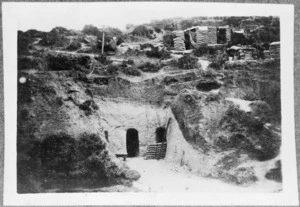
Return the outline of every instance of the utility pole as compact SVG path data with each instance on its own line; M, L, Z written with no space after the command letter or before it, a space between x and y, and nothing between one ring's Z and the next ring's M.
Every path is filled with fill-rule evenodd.
M104 53L104 43L105 37L104 30L104 26L103 24L103 28L102 32L103 30L102 39L102 56Z

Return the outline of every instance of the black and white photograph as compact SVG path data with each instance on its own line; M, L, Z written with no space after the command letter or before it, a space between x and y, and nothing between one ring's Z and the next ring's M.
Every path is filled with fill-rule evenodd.
M215 204L241 204L243 196L249 195L254 205L253 195L258 195L257 204L283 204L270 198L285 198L288 205L298 203L293 105L293 91L287 92L293 85L289 78L293 78L293 55L289 47L291 24L280 10L293 11L293 7L265 6L252 7L247 5L207 4L192 2L148 2L22 3L5 3L3 12L4 40L4 68L5 81L5 90L11 85L10 92L5 94L6 102L6 130L12 122L12 133L6 133L5 149L10 149L15 155L11 157L5 156L5 168L9 169L4 176L4 194L8 191L28 200L22 204L8 196L4 202L21 205L30 204L45 196L40 202L44 205L52 195L50 205L61 204L56 198L70 196L70 200L64 201L62 205L73 204L90 204L91 201L76 203L77 197L90 195L94 198L113 195L110 201L92 200L97 205L118 204L125 205L127 195L141 199L128 201L127 205L144 204L160 204L151 201L157 196L163 201L163 192L170 196L161 203L166 204L181 195L198 197L205 194L233 195L226 201L216 199ZM9 14L15 18L8 19Z

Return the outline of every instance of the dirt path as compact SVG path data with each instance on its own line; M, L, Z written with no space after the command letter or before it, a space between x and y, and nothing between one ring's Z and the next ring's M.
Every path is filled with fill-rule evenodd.
M176 165L172 163L169 163L163 160L145 160L142 158L128 158L128 160L126 161L130 168L137 170L141 175L141 177L138 181L134 182L134 187L146 192L240 192L244 193L255 192L277 192L281 190L281 184L271 181L261 181L247 187L242 186L238 186L230 183L226 183L216 179L208 178L201 177L191 173Z

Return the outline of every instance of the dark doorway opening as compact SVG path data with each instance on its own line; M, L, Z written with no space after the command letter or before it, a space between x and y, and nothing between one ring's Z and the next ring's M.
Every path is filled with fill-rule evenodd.
M106 141L109 142L108 135L108 131L104 131Z
M226 28L219 28L217 32L217 43L220 44L225 44L227 42L226 39Z
M131 128L127 130L126 137L127 156L130 157L135 157L139 155L139 142L138 131L136 129L132 128Z
M188 32L184 32L184 41L186 50L192 49L192 46L190 40L189 32L187 31Z
M158 143L162 142L166 142L166 129L163 127L158 127L156 130L156 142Z

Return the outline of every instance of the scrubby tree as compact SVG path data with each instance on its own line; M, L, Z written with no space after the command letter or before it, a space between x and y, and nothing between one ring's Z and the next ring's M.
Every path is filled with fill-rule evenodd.
M143 25L141 25L137 26L132 32L132 35L144 37L149 38L151 38L151 32L147 27ZM153 31L152 32L153 34Z
M101 35L100 30L96 27L92 25L85 25L83 29L82 28L82 32L88 35L102 36Z

